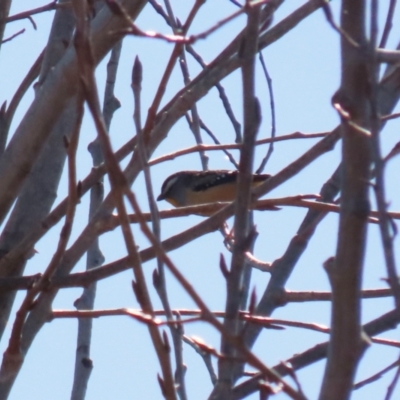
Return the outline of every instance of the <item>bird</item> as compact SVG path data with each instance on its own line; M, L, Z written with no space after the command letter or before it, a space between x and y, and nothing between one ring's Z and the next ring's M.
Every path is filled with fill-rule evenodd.
M171 175L165 180L162 186L160 195L158 196L157 201L165 200L175 207L181 207L192 206L217 202L230 202L234 200L236 195L236 185L239 172L235 170L209 170L207 171L181 171ZM267 180L272 175L264 174L253 174L252 179L252 187L258 186Z

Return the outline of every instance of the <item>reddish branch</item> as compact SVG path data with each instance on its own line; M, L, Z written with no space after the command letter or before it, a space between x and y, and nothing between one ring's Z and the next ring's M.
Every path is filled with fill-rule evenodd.
M38 14L43 12L52 11L58 8L58 7L67 6L64 4L57 4L56 0L46 5L33 9L22 12L8 17L6 20L7 23L23 19L29 18L33 15Z
M319 400L332 400L349 398L353 385L353 381L363 345L361 334L361 309L360 296L366 240L367 222L370 208L368 195L370 172L370 138L361 131L370 131L369 108L370 85L367 69L367 61L362 49L366 43L365 30L366 13L364 0L343 0L342 4L340 29L342 68L341 86L333 101L337 109L343 110L341 128L343 145L342 150L342 176L340 221L336 256L327 270L332 288L332 301L331 334L328 358Z

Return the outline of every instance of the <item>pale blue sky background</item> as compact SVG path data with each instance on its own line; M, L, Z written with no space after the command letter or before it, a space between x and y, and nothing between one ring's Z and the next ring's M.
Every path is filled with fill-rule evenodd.
M340 59L338 36L327 23L322 11L317 11L291 32L263 52L273 83L277 121L277 135L292 133L330 131L338 124L339 120L329 101L339 85ZM161 399L156 376L159 370L146 328L124 316L94 320L92 357L94 366L86 399ZM44 327L35 340L9 399L69 399L72 385L77 323L73 320L56 320ZM122 108L115 113L110 130L115 150L135 134L132 118L133 104L130 83L132 63L138 54L144 69L142 115L143 121L173 46L164 42L147 39L127 38L124 43L116 89ZM199 239L180 250L169 253L172 259L207 302L210 308L221 311L224 307L225 285L219 269L219 253L224 253L229 264L230 258L223 246L220 233L213 233ZM36 32L27 20L7 25L6 37L24 27L25 34L2 46L0 57L1 102L9 100L33 62L46 43L53 13L34 16L38 28ZM321 224L286 287L292 290L330 290L322 263L335 252L338 216L330 215ZM270 262L281 256L306 213L304 209L285 208L278 212L255 213L259 234L254 256ZM255 352L270 366L327 339L326 335L292 328L282 331L265 331L255 347ZM297 176L268 195L272 197L319 192L321 186L336 168L340 157L340 143L335 150L323 156ZM132 272L128 271L98 283L96 308L138 307L131 288ZM216 89L198 103L200 115L223 143L234 142L234 133L221 105ZM196 400L205 399L211 391L211 382L201 359L192 349L184 344L188 398ZM385 273L377 226L371 226L369 233L364 288L386 287L381 280ZM329 303L291 304L275 313L273 317L306 321L329 325ZM245 25L243 16L230 23L206 40L197 42L195 47L206 61L211 61ZM316 141L310 140L275 143L275 151L265 171L273 174L298 157ZM199 33L236 9L228 0L207 1L197 18L190 33ZM364 379L395 360L396 351L373 344L359 370L357 380ZM199 157L193 154L153 167L152 174L156 194L168 174L184 169L201 169ZM181 120L172 129L167 139L153 156L157 156L193 145L194 141L185 121ZM26 272L30 274L44 270L54 251L59 231L58 226L36 246L39 253L29 262ZM79 158L79 179L83 179L91 169L91 158L86 148L96 135L90 118L86 118L82 130ZM322 362L298 372L298 376L308 397L313 400L318 394L323 366ZM101 237L101 247L108 263L125 255L125 247L117 230ZM269 137L271 123L267 88L258 65L257 91L262 106L263 122L258 138ZM241 121L241 88L240 73L236 72L223 81L237 117ZM388 168L388 198L394 210L399 210L398 172L400 159L393 159ZM161 18L148 5L137 21L140 28L169 33ZM366 322L391 309L394 304L391 300L365 300L362 314ZM219 337L212 328L198 323L185 326L186 334L199 336L213 347L219 348ZM392 373L378 382L354 393L353 399L383 398ZM162 237L166 238L200 221L200 216L162 222ZM191 308L195 305L168 275L168 284L172 307ZM70 289L61 291L54 304L54 308L70 309L82 290ZM399 122L393 121L386 128L383 146L385 155L399 139ZM86 195L79 207L71 244L84 226L87 219L88 199ZM209 152L210 168L233 168L223 153ZM177 67L163 101L164 105L184 83ZM47 2L14 0L11 14L42 5ZM253 282L260 297L270 276L254 270ZM276 14L274 23L302 4L300 0L290 0ZM183 22L192 1L175 0L174 6ZM151 275L156 263L152 261L144 265L156 308L160 305L151 284ZM133 188L147 210L143 178L139 177ZM18 110L14 121L19 121L34 96L32 88ZM103 61L98 70L98 82L101 95L104 87L105 65ZM141 249L148 245L137 228L133 227L136 239ZM257 151L255 169L263 157L267 147L262 145ZM200 70L188 56L191 76L195 77ZM62 180L58 201L66 194L66 179ZM3 352L7 344L11 322L0 346ZM333 0L331 5L337 17L340 1ZM398 331L386 332L385 337L398 339ZM74 271L83 270L86 262L82 259ZM399 37L399 26L393 26L393 38ZM167 203L160 203L160 209L168 208ZM392 39L389 44L393 47L397 44ZM286 398L281 393L276 399Z

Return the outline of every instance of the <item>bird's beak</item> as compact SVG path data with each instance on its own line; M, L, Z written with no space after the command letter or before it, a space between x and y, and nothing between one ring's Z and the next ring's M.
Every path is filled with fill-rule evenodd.
M165 197L163 193L162 193L157 197L157 201L160 201L165 199Z

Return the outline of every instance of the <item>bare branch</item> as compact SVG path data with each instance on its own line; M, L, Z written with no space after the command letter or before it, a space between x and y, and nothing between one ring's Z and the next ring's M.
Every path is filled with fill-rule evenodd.
M61 6L61 7L65 6L65 1L64 4L58 5L56 0L53 1L43 6L16 14L8 17L6 20L7 23L23 19L29 18L33 15L38 14L43 12L52 11Z

